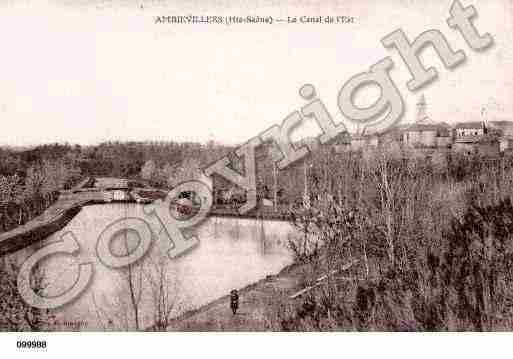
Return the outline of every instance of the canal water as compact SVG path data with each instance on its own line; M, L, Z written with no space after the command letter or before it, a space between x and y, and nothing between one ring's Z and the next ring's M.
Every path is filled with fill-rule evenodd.
M81 247L77 257L66 255L53 255L41 262L44 281L43 295L48 296L58 295L72 286L78 278L77 261L93 263L94 274L88 288L74 301L51 312L55 315L55 329L106 330L126 330L135 329L135 307L137 311L139 328L147 328L165 316L172 317L210 302L229 293L233 289L239 289L272 274L276 274L294 260L287 243L297 234L291 224L280 221L211 217L187 232L197 236L199 244L188 252L172 260L165 254L169 248L169 241L162 237L162 226L145 214L142 205L116 203L87 206L62 230L54 234L41 243L17 252L12 256L20 264L42 245L62 239L64 234L72 234ZM129 269L115 269L105 266L98 258L96 251L97 241L103 231L111 224L124 218L142 218L149 222L155 237L146 255ZM122 255L135 249L140 243L139 235L145 231L133 230L116 235L111 244L112 253Z

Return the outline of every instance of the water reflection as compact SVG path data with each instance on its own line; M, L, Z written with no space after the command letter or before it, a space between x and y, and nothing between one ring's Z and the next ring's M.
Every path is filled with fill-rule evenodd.
M80 330L135 329L136 323L140 329L164 321L185 311L205 304L228 293L231 289L244 287L270 274L275 274L293 261L287 244L294 231L291 225L285 222L211 217L193 230L201 242L197 247L176 259L170 260L166 255L170 243L159 239L158 233L146 256L133 266L119 270L108 268L99 261L96 255L96 242L101 232L114 221L130 217L145 217L139 204L118 204L87 206L61 231L49 237L45 242L56 240L66 231L71 231L81 245L80 262L88 261L94 264L95 272L91 285L82 296L72 303L55 311L57 323L65 323L69 326L58 329L70 330L69 323L81 323ZM44 291L46 295L57 295L71 286L77 278L76 259L68 256L51 257L41 264L46 278ZM131 230L119 234L111 243L113 253L119 255L135 249L140 241L137 231ZM34 251L34 246L14 254L20 262Z

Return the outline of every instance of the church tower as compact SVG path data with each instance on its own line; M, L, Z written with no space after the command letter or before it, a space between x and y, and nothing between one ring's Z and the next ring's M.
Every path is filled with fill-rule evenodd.
M417 116L416 121L417 123L426 122L429 120L427 114L427 110L426 112L427 105L424 94L422 94L417 104Z

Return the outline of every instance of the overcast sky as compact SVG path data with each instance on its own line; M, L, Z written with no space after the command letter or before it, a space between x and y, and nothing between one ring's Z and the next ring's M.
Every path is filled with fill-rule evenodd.
M432 119L450 122L480 119L483 106L488 118L513 119L513 2L508 0L462 1L463 5L473 4L480 13L474 24L481 33L489 32L495 39L494 47L482 53L473 52L458 33L446 25L451 1L392 0L356 1L294 1L242 2L229 6L223 1L98 1L55 1L47 3L36 1L3 1L0 10L0 113L4 124L0 144L28 145L54 141L87 144L108 140L177 140L206 141L210 139L231 144L243 142L274 124L280 123L286 116L307 103L298 96L298 90L303 83L313 83L337 122L343 120L336 104L337 93L346 80L387 56L392 56L396 66L391 74L407 106L403 120L410 121L415 117L415 104L421 93L425 94L428 104L428 113ZM466 63L452 71L446 70L430 48L423 53L426 63L437 67L440 78L417 94L406 89L409 73L398 54L383 47L379 39L401 27L411 40L425 30L436 28L442 31L454 49L463 49L468 57ZM355 24L336 25L302 24L195 25L155 24L156 15L254 15L279 17L309 15L355 16ZM361 93L357 99L361 105L372 103L380 92L368 90ZM308 123L295 136L314 134L315 125Z

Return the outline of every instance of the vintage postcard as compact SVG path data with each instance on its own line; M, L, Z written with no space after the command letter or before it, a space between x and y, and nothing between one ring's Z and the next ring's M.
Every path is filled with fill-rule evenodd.
M17 333L10 345L20 351L46 351L52 337L46 332L509 332L513 331L513 2L509 0L342 0L324 1L302 0L217 1L125 0L0 1L0 112L3 128L0 137L0 331ZM20 332L41 333L28 340Z

